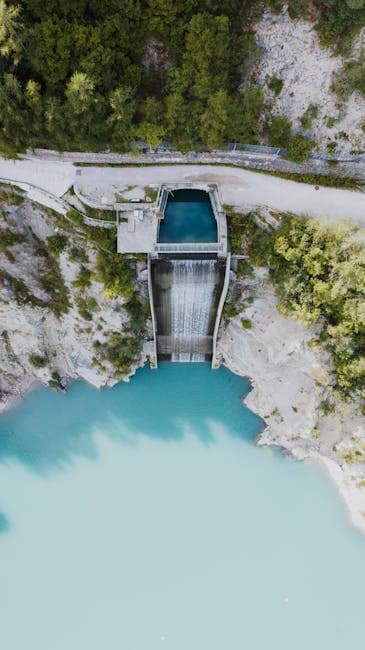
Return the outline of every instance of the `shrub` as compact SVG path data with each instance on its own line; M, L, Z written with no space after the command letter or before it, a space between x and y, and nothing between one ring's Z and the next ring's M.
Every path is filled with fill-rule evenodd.
M51 380L48 381L50 387L55 389L59 388L60 384L61 378L58 372L57 371L53 371L51 376Z
M121 296L128 298L132 298L134 291L134 287L133 280L135 276L135 268L132 261L120 254L106 254L100 251L97 256L97 277L104 285L106 294L108 298L114 298Z
M276 147L281 147L285 148L288 144L290 139L291 133L291 124L287 117L283 116L273 116L267 129L270 145Z
M92 317L92 312L97 308L98 304L95 298L89 296L85 297L79 296L76 301L76 302L80 316L86 320L91 321L93 316Z
M90 260L84 250L76 246L74 246L70 249L69 254L69 258L71 262L87 263Z
M303 128L307 131L311 126L314 118L315 119L318 115L319 109L318 105L311 103L308 107L303 115L299 118Z
M237 313L237 309L234 304L230 303L231 302L226 302L224 305L223 311L223 315L228 319L234 318L235 317Z
M107 343L103 344L101 348L99 347L99 353L103 358L108 360L119 374L124 375L129 373L131 365L139 355L141 348L141 343L136 338L128 336L123 336L115 330L111 335Z
M360 92L365 97L365 67L363 61L348 61L344 66L336 75L332 84L331 89L339 95L343 99L347 99L352 92L356 91Z
M82 214L76 210L72 209L67 212L67 218L71 220L74 224L78 225L82 225L84 224L84 220Z
M19 233L14 232L8 228L0 228L0 250L4 250L18 243L22 243L26 240L25 236Z
M287 158L295 162L301 162L306 159L309 154L315 145L315 142L300 135L292 135L289 139L287 146Z
M56 256L59 256L60 254L65 248L67 244L67 240L66 236L60 234L57 234L47 237L47 243L49 251Z
M251 329L252 327L252 323L249 319L241 318L241 323L243 328L246 329Z
M278 94L279 95L282 89L284 84L283 80L275 76L272 76L269 81L268 84L269 89L273 91L277 97Z
M36 354L31 354L29 357L29 362L36 368L44 368L47 364L47 359L43 356Z
M88 268L83 265L81 265L79 272L75 280L73 282L72 280L72 285L80 289L84 290L90 287L91 283L91 272Z

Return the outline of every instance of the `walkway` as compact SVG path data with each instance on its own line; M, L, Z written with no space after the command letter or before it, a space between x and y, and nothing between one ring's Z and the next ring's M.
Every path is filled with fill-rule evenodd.
M208 165L191 166L185 165L161 166L113 168L82 167L82 174L78 179L79 186L93 192L95 196L112 196L118 186L139 185L143 187L151 183L178 182L217 183L219 190L221 204L233 205L243 209L251 209L261 205L267 206L275 211L287 211L312 217L352 219L365 227L365 193L338 189L321 187L317 192L313 186L241 169Z
M365 193L331 188L320 187L319 191L315 191L313 185L307 185L238 168L204 165L194 166L190 165L131 167L90 167L78 168L67 162L37 160L0 160L0 177L11 179L26 183L32 183L57 196L62 196L76 179L80 188L100 201L102 197L114 196L118 188L134 185L144 186L166 182L178 182L217 183L222 204L230 204L246 210L262 205L278 211L289 211L315 217L352 219L365 227Z

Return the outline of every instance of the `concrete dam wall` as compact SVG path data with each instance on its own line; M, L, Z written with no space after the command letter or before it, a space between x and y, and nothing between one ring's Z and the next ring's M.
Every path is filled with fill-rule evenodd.
M213 350L213 336L216 319L217 309L222 290L225 271L226 261L213 258L209 259L179 259L159 259L152 261L152 277L153 295L156 323L156 331L157 353L159 358L183 362L197 362L211 359Z

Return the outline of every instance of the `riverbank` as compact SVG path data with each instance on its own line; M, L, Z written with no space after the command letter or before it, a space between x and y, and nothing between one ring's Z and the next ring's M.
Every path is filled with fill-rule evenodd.
M253 388L244 400L246 405L265 420L267 427L258 437L257 444L278 448L296 459L320 462L334 481L348 509L353 524L365 534L365 418L356 410L356 406L339 403L336 413L325 414L323 404L326 398L327 387L331 384L331 367L329 357L314 343L318 331L314 328L306 329L291 319L281 316L276 309L277 301L272 287L266 283L266 270L258 270L254 279L246 282L244 296L252 298L252 303L231 320L222 331L218 344L218 351L222 361L233 373L250 378ZM250 319L252 325L251 329L243 329L240 318Z

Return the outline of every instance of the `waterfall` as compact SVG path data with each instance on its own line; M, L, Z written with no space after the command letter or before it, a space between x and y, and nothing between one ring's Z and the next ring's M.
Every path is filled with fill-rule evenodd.
M205 354L206 342L210 334L209 329L211 312L216 282L216 262L212 260L172 260L172 279L170 300L171 330L171 360L183 362L191 361L196 362L205 360Z

